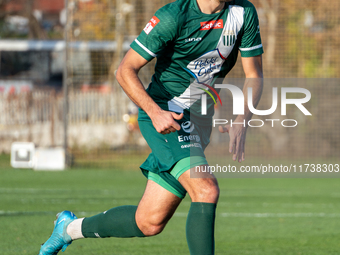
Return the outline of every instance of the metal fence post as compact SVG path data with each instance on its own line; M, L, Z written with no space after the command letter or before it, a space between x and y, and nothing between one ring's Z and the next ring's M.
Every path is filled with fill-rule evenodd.
M64 59L63 80L63 93L64 97L63 104L63 128L64 132L63 137L63 146L65 153L65 166L69 166L68 144L68 113L69 109L68 90L68 40L69 18L69 5L68 7L69 1L65 0L66 20L65 26L64 29Z

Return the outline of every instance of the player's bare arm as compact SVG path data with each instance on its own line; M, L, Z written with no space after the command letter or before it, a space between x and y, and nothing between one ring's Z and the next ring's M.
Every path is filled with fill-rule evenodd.
M175 113L167 111L162 110L153 100L146 92L143 85L138 76L138 73L141 68L149 62L132 49L130 49L122 61L119 67L117 72L116 77L119 83L125 92L129 97L135 104L143 109L150 117L155 128L159 133L166 134L180 129L180 125L174 120L183 118L183 114L179 115Z
M245 85L244 83L243 93L245 97L245 114L237 117L234 122L246 123L252 118L252 114L248 107L248 88L251 87L252 89L252 96L254 107L258 106L261 96L263 87L262 56L258 56L252 57L247 57L242 58L242 63L246 78ZM219 128L221 133L228 132L230 137L229 148L229 152L233 154L233 159L234 161L238 160L240 162L245 160L245 143L247 127L247 123L246 126L242 125L234 125L230 128L230 124Z

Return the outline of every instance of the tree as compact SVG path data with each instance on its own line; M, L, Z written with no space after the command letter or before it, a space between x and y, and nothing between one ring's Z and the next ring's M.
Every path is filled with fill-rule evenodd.
M21 0L17 0L17 3L22 5L23 8L20 10L6 11L5 8L8 3L13 2L10 0L0 0L0 20L3 20L6 16L15 15L21 16L27 18L28 20L28 31L29 31L28 35L29 39L47 39L47 36L45 32L40 25L33 13L34 0L27 0L23 1Z

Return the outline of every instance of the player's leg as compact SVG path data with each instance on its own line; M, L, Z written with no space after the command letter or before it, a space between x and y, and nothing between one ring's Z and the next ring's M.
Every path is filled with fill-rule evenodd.
M156 235L161 232L165 225L171 217L182 199L173 194L158 184L151 180L148 180L145 192L138 206L122 206L111 209L103 213L84 219L81 227L82 235L87 238L90 237L96 238L97 237L140 237ZM72 230L67 229L71 234Z
M136 213L136 219L137 225L142 232L143 232L145 236L150 236L158 234L162 231L167 223L173 215L178 206L182 200L181 198L175 195L169 191L152 180L148 180L147 186L145 190L144 194L138 206Z
M190 170L186 170L178 179L182 186L186 189L192 200L191 206L187 218L186 233L190 254L195 255L210 255L214 254L214 234L215 216L216 206L219 196L219 189L217 181L210 173L200 173L200 176L194 176L200 178L190 178Z
M178 180L186 190L191 198L192 202L199 202L212 203L217 204L219 196L219 189L217 180L211 172L196 171L198 168L203 169L207 169L209 165L201 165L194 168L190 170L185 171L184 173L179 176ZM194 172L194 177L191 176L191 171Z
M174 194L167 190L167 184L162 182L158 184L151 180L148 180L144 194L138 206L119 206L94 216L87 218L77 219L73 213L66 211L60 214L56 222L56 226L51 236L44 245L43 244L38 255L45 255L54 254L63 248L63 250L74 240L82 238L87 238L122 237L142 237L155 235L161 232L164 228L166 224L171 217L182 200L181 196L178 192Z

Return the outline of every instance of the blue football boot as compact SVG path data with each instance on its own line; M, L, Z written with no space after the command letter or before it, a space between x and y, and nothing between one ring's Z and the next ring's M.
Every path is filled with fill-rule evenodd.
M68 245L72 243L72 241L71 237L67 234L66 230L68 225L77 218L72 212L68 211L64 211L62 212L57 214L57 218L55 222L54 221L55 226L51 236L44 244L42 244L39 254L40 255L56 255L62 249L63 253L64 252Z

